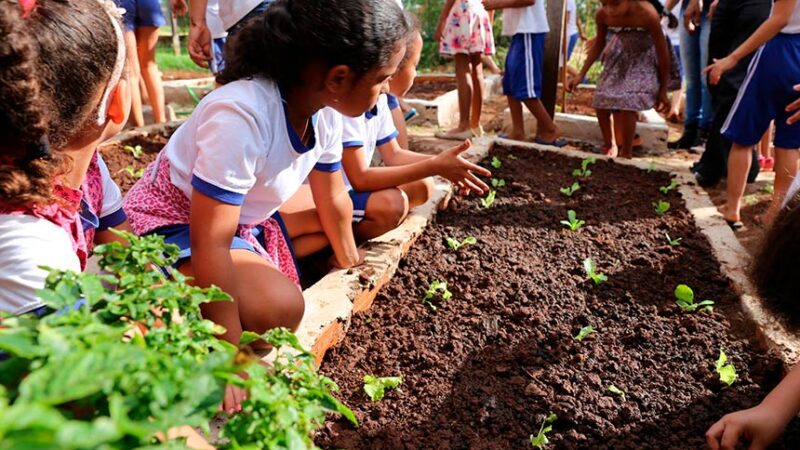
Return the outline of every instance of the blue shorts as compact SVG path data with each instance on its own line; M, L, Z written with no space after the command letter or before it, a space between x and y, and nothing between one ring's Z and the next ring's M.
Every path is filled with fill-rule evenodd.
M547 33L522 33L513 35L506 59L505 72L503 79L503 94L522 101L541 97L545 38Z
M224 49L226 42L226 38L224 37L222 38L216 38L212 40L212 59L210 62L210 68L211 72L215 75L219 74L223 70L225 65L224 54Z
M786 34L779 34L759 49L750 64L747 75L734 104L722 128L722 134L733 142L743 146L755 145L761 140L771 121L775 121L774 145L779 148L794 149L800 148L800 125L787 125L786 121L791 114L785 111L786 106L800 96L792 87L800 81L800 35Z
M364 220L366 212L368 200L372 193L373 192L357 192L352 190L349 192L351 200L353 204L353 216L352 223L358 223Z
M573 33L569 38L567 52L567 61L569 61L573 53L578 41L579 37L579 33Z
M400 107L399 99L395 96L391 94L387 93L387 103L390 110L392 110L396 109Z
M115 0L118 6L125 9L122 21L125 26L126 30L131 31L139 27L160 27L167 24L161 8L161 2L158 0Z

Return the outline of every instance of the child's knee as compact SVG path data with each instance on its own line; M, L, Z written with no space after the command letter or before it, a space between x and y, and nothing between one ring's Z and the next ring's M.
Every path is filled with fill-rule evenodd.
M396 228L404 219L407 216L409 208L409 198L403 190L398 188L393 190L392 195L387 195L380 204L378 211L377 210L375 220L388 229Z
M409 194L409 208L413 208L417 206L421 205L425 203L432 197L435 190L435 181L432 177L428 177L419 181L419 186L418 193L412 199Z
M282 296L277 299L274 306L276 319L279 327L284 327L294 331L297 329L304 316L305 308L305 302L302 292L292 283L293 290L285 289Z

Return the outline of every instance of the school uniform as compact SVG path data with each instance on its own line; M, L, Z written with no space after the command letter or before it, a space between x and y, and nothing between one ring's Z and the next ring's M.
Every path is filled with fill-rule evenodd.
M161 2L158 0L116 0L115 3L121 8L125 9L122 20L126 30L132 31L140 27L160 27L165 25L166 21L161 8Z
M538 1L533 5L521 8L508 8L503 10L503 34L512 38L506 59L506 65L503 80L503 90L506 95L522 101L541 97L545 39L549 29L544 2Z
M136 234L156 233L181 248L179 264L191 256L189 237L189 215L194 191L223 203L241 207L239 226L230 248L253 251L268 260L295 282L299 280L287 233L278 213L279 208L295 193L311 171L338 172L341 167L342 139L341 114L327 107L310 118L310 136L307 146L290 125L282 93L274 82L260 78L232 82L217 89L203 99L188 120L176 131L158 157L132 189L125 200L125 208Z
M730 112L722 128L722 134L733 142L745 146L756 145L761 139L771 121L775 121L774 145L779 148L794 149L800 148L800 126L785 124L792 113L786 112L785 107L798 96L793 87L800 79L800 3L795 8L787 26L776 36L759 48L749 66L747 75Z
M395 127L387 95L381 95L375 107L361 116L355 118L343 117L343 129L342 136L344 152L356 150L360 148L364 148L364 154L367 165L371 163L376 149L382 145L389 143L397 137L399 133ZM358 192L353 189L345 173L343 172L344 181L350 192L350 196L353 203L353 222L358 223L364 219L368 200L372 192Z

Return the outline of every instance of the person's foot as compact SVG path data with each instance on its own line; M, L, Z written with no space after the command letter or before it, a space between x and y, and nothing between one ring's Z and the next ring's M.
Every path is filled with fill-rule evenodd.
M676 150L677 149L689 149L694 146L698 144L698 130L695 126L690 126L685 129L684 133L678 141L668 142L668 149Z
M605 146L601 151L601 153L608 157L615 158L618 156L618 147L611 145L613 146Z
M434 136L441 139L454 140L461 140L461 141L475 137L473 131L470 129L466 129L457 128L444 132L436 132Z
M706 188L714 187L721 181L721 177L717 176L713 176L705 173L701 170L694 170L693 173L697 182L699 186Z
M523 133L519 134L511 133L506 133L502 132L497 135L500 139L505 139L519 141L527 141L527 136Z
M546 142L553 142L558 141L561 136L561 130L557 125L553 124L553 128L549 130L542 130L537 133L536 139Z
M474 137L482 137L485 133L483 128L480 124L478 127L475 127L471 129L472 134L473 132Z

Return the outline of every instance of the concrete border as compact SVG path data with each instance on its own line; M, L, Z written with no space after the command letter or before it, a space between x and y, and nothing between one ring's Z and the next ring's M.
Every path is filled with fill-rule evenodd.
M457 90L452 90L440 96L433 100L426 100L410 98L405 98L404 102L410 106L416 108L420 115L421 123L426 123L443 128L448 128L455 127L458 123L459 118L458 105L458 95ZM490 97L502 94L502 78L498 75L489 75L484 77L484 86L486 97ZM453 75L427 75L417 77L417 81L438 81L455 78Z

